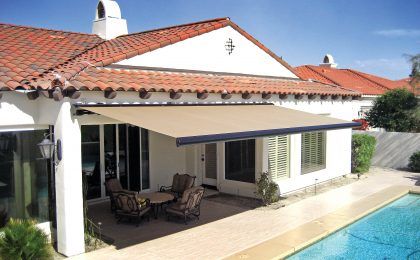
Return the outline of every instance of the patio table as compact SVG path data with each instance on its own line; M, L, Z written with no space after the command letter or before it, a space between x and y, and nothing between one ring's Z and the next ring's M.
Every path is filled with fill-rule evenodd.
M160 207L164 204L174 200L174 196L171 194L166 193L162 192L151 192L147 193L142 193L138 194L138 197L142 198L149 199L153 210L153 212L155 219L157 219L159 207Z

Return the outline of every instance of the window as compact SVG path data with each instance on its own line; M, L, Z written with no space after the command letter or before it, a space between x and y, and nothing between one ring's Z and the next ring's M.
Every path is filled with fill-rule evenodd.
M268 160L269 164L268 167L272 180L277 180L289 177L289 136L276 136L268 138Z
M97 15L98 19L102 19L105 18L105 9L102 2L99 2L97 8Z
M230 180L252 183L255 183L255 139L245 140L229 142L225 142L225 179Z
M43 140L44 134L50 132L47 130L36 130L32 131L0 132L0 226L4 225L4 217L8 218L35 219L39 222L49 221L50 209L49 201L50 191L51 166L48 160L43 160L37 144Z
M304 174L320 170L326 167L326 132L311 132L302 134L301 155L301 168L302 174Z

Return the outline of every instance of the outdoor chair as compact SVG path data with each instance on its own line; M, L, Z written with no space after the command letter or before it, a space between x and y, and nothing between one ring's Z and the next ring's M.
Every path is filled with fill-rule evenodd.
M182 174L176 173L173 177L172 185L170 186L164 186L160 187L160 192L165 192L174 195L175 200L176 200L181 197L185 190L186 190L193 187L194 185L195 180L196 176L192 176L188 174Z
M116 201L115 195L121 192L136 194L137 192L123 189L123 188L119 180L115 178L112 178L105 181L105 186L107 194L111 197L110 198L111 212L115 212L116 205L115 207Z
M188 217L192 215L199 219L200 213L200 206L201 202L204 192L204 188L200 186L194 187L186 190L183 194L181 200L167 207L165 211L167 216L168 222L170 217L172 215L183 217L185 225L187 223Z
M136 220L136 226L138 226L141 221L143 217L147 217L148 222L150 219L150 212L151 208L149 199L143 199L139 198L132 192L126 192L123 191L115 193L115 216L117 220L117 223L119 223L125 218L131 221L132 219Z

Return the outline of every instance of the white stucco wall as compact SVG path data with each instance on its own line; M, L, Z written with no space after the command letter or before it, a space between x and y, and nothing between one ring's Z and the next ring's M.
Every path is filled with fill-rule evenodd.
M150 99L144 100L139 98L137 92L119 92L116 98L112 100L105 99L102 92L82 92L81 98L77 100L68 100L72 103L82 102L87 103L91 102L110 103L145 103L149 104L165 103L169 101L173 103L234 103L271 102L277 105L308 112L348 120L353 120L354 101L346 100L322 100L318 97L313 100L309 100L305 97L297 101L292 94L285 101L274 95L270 100L263 100L260 95L255 95L248 100L243 100L240 95L234 95L230 100L222 100L219 94L210 94L206 100L197 100L195 93L186 93L178 100L169 100L169 93L154 93ZM187 173L197 176L196 185L202 184L202 165L199 145L195 145L177 148L174 139L154 132L150 132L150 165L151 189L156 190L158 186L171 184L173 173ZM290 160L291 170L290 179L279 182L283 193L313 183L316 177L319 181L349 173L350 169L350 148L351 134L349 130L336 130L327 132L327 166L325 170L300 176L300 134L291 135L291 156ZM7 115L6 120L0 120L0 130L15 129L21 127L35 127L40 124L53 126L61 103L42 97L34 101L28 101L25 95L11 92L5 94L0 102L0 115ZM254 185L224 180L224 145L222 141L218 146L218 179L217 184L220 191L247 196L254 196ZM266 139L261 138L256 141L256 174L259 174L267 169L266 156ZM75 117L80 125L89 124L107 124L124 123L99 115L86 115Z
M362 99L360 100L354 100L352 103L352 109L353 119L357 119L360 118L359 111L362 111L362 108L366 109L367 108L371 108L373 105L374 101L377 96L362 96Z
M294 74L264 51L232 28L233 27L229 26L198 36L137 56L119 62L116 64L123 65L168 68L209 71L275 76L298 78ZM230 56L225 49L225 43L229 38L233 40L234 49Z

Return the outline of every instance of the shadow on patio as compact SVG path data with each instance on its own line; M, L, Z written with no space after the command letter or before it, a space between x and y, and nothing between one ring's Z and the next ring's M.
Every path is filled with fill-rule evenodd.
M201 204L201 214L199 220L192 218L186 226L181 219L171 218L171 221L167 221L164 213L160 212L158 219L151 218L149 223L145 218L137 228L134 223L124 222L117 224L113 214L110 211L109 201L91 205L89 206L88 211L89 218L96 224L100 221L102 228L102 234L114 240L113 244L118 249L127 247L182 231L189 229L215 221L255 208L260 205L256 200L224 194L215 194L204 197Z

